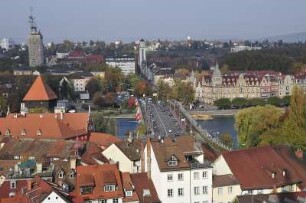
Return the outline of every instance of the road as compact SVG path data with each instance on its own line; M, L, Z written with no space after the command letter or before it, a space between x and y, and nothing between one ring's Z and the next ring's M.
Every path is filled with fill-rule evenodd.
M142 105L142 112L147 128L149 132L152 137L159 137L178 136L183 134L183 131L179 124L179 122L174 116L166 103L161 101L155 102L149 99L145 100L143 100Z

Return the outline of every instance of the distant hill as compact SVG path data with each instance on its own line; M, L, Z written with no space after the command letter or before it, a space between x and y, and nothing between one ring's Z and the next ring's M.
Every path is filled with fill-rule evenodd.
M306 40L306 32L302 32L300 33L296 33L288 34L273 36L265 38L262 38L258 41L261 41L267 39L271 42L275 42L281 40L283 40L283 42L291 43L296 42L305 42Z

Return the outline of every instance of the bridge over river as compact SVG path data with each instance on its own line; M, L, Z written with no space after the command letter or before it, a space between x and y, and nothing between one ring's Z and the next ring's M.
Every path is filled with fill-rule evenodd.
M231 148L225 145L220 141L218 137L211 136L205 129L202 129L200 125L198 125L197 121L193 119L191 115L187 112L180 102L174 101L163 102L161 101L155 102L151 100L144 100L140 102L141 106L142 114L148 130L150 136L152 137L175 136L179 136L183 134L188 133L195 136L199 141L208 143L212 147L222 150L231 150Z

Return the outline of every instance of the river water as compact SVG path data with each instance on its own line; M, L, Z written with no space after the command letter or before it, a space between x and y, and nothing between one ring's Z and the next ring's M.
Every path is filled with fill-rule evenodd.
M234 128L234 117L232 116L216 116L211 120L199 120L197 121L198 123L202 128L207 130L212 136L216 137L224 133L229 133L232 137L234 144L234 146L237 146L237 134ZM127 134L128 131L135 131L137 127L137 122L132 118L118 118L116 121L116 135L120 137L121 138L125 138Z

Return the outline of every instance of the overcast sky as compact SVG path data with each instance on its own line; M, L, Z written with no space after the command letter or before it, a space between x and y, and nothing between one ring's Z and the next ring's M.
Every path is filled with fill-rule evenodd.
M38 27L44 35L44 41L60 41L64 39L77 40L90 40L88 39L111 41L117 40L132 41L140 38L149 39L185 39L188 35L195 39L251 39L306 31L306 0L300 0L1 0L0 25L0 38L9 37L18 42L26 41L29 30L28 17L30 13L30 7L34 8L34 14Z

